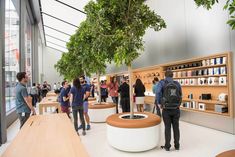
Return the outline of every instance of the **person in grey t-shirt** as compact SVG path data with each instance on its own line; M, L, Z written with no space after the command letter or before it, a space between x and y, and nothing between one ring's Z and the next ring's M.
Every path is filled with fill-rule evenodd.
M19 82L17 84L15 88L16 88L16 111L18 115L18 117L20 121L20 128L21 128L30 116L32 110L32 115L34 115L36 114L35 110L32 105L32 99L28 94L27 90L26 85L28 81L28 75L27 77L26 72L19 72L16 77Z

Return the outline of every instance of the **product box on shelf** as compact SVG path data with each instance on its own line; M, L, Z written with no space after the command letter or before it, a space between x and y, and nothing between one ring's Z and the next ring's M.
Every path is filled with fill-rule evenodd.
M221 70L221 68L217 68L219 67L213 69L213 74L215 75L219 75Z
M187 76L190 77L192 76L192 71L190 70L191 71L187 71Z
M190 108L195 109L196 109L196 102L194 101L193 100L190 104Z
M220 58L216 58L216 64L218 65L219 64L223 64L223 57L218 57Z
M198 78L198 85L206 85L207 83L207 79L205 78Z
M226 64L227 60L226 56L225 58L224 56L223 59L222 64Z
M197 85L197 79L190 79L190 85Z
M190 79L185 79L184 85L185 84L186 85L190 85Z
M228 107L218 104L216 104L215 107L215 112L223 113L227 113L228 111Z
M219 77L219 85L226 85L227 83L227 78L225 77Z
M208 80L208 85L218 85L219 84L219 80L218 77L209 77Z
M198 109L201 110L205 111L206 109L206 105L203 103L198 103Z
M208 74L211 75L215 74L214 73L213 68L209 68L208 70Z
M220 67L220 73L221 75L225 75L227 72L226 71L226 67Z
M210 60L210 65L215 65L216 63L216 59L214 58Z
M184 79L180 79L179 81L180 85L185 85L185 80Z

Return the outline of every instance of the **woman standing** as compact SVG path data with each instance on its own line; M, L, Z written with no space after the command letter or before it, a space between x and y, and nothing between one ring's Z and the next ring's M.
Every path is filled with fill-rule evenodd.
M77 116L79 112L80 121L82 124L83 131L82 134L83 135L85 136L86 135L85 128L85 122L83 114L83 101L85 93L80 83L80 82L79 78L77 78L73 80L73 86L70 91L70 101L72 108L73 115L74 119L74 126L77 133L78 133L78 118Z
M112 98L113 101L116 105L116 113L118 113L118 83L116 79L116 77L111 77L111 81L108 87L109 93L109 94Z
M140 79L137 79L134 87L135 99L136 99L135 102L136 100L137 110L139 112L144 112L144 107L143 107L145 95L144 92L145 94L145 87Z

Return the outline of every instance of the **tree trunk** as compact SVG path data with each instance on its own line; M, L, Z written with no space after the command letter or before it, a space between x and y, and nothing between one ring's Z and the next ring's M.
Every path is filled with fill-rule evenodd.
M130 102L130 118L133 119L134 113L133 97L133 90L132 75L132 70L131 63L128 67L129 79L129 85L130 89L129 87Z
M98 102L101 103L101 93L100 80L100 72L97 72L97 86L98 90L97 88L98 94Z

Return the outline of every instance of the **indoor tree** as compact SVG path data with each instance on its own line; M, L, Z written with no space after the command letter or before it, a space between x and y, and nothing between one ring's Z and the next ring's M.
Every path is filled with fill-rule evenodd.
M132 66L132 61L136 59L144 49L144 44L143 37L147 28L153 28L156 32L166 27L166 25L163 19L153 11L145 4L145 0L108 0L97 0L96 2L92 1L85 7L89 20L93 27L96 38L95 42L98 49L102 52L107 53L107 56L114 61L117 65L124 64L128 66L130 86L130 96L131 116L132 118L134 113L132 95L133 95L132 80L132 71L131 64Z
M227 0L225 5L224 8L224 9L229 11L229 18L231 18L227 21L227 25L228 23L232 29L235 30L235 0ZM219 2L219 0L194 0L197 6L202 6L206 8L207 10L211 9L214 4Z

